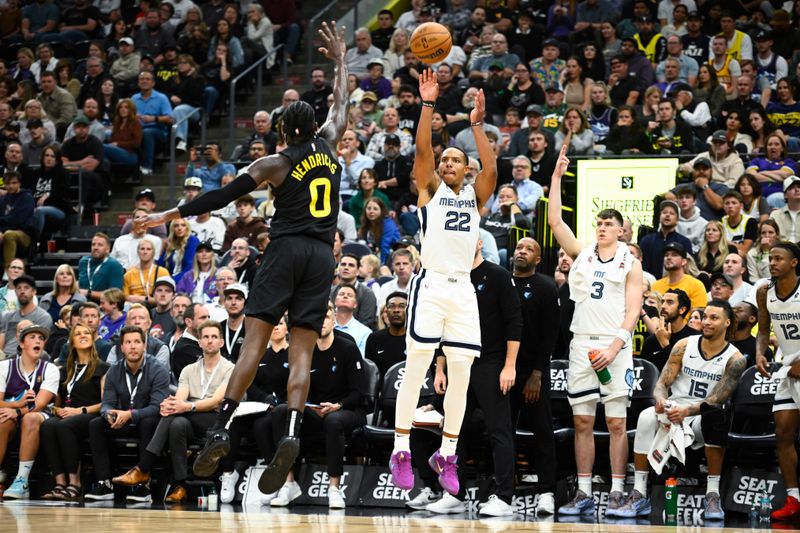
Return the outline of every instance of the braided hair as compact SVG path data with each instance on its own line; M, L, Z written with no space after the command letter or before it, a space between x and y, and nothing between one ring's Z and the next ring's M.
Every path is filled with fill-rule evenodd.
M300 100L291 103L282 114L281 121L281 126L284 138L288 144L300 144L313 139L316 134L316 128L315 113L313 107L306 102Z

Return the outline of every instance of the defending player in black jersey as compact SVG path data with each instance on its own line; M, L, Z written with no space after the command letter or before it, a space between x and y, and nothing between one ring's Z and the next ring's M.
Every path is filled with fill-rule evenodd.
M290 373L287 386L288 412L285 437L281 440L271 463L261 478L259 488L265 493L272 493L280 488L299 451L300 422L309 389L309 375L313 351L327 311L327 299L335 267L332 249L339 208L338 195L341 173L335 150L346 128L348 100L344 34L333 21L330 26L324 22L319 32L324 44L319 50L335 64L334 100L325 123L317 131L313 108L302 100L291 104L282 115L282 132L289 147L283 152L258 159L247 168L246 172L222 189L211 191L178 208L136 219L135 224L141 228L152 227L180 217L196 215L220 208L265 183L273 188L276 212L271 224L270 243L255 279L245 308L247 333L238 361L230 379L217 421L209 431L206 443L194 464L194 473L203 477L213 475L219 461L230 449L226 425L246 390L252 382L274 326L287 309L292 327L289 354Z

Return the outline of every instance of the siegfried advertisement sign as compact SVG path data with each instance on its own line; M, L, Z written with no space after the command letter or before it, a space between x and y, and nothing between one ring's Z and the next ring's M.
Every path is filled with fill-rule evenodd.
M595 238L596 214L604 209L612 208L621 212L623 216L631 220L635 236L640 225L651 225L654 211L654 196L675 187L678 158L666 158L664 159L632 159L584 160L578 161L577 174L577 206L576 221L577 237L585 243L592 242Z

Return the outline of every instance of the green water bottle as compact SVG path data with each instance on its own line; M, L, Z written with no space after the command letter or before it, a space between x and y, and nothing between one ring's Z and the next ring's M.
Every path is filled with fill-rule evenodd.
M678 483L676 478L670 477L665 481L664 507L666 522L668 525L677 523L678 505Z
M606 385L612 381L612 377L610 372L607 367L599 371L595 371L598 378L601 384ZM596 358L597 358L600 351L595 349L588 352L588 356L590 363L593 363Z

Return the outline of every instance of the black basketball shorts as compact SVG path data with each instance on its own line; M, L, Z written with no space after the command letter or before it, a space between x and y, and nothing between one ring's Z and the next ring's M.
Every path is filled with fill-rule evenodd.
M308 328L320 332L327 312L330 290L333 281L335 265L332 249L330 245L316 238L298 235L287 235L271 241L267 247L261 264L254 279L245 308L245 315L263 320L275 325L288 309L290 325Z

